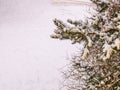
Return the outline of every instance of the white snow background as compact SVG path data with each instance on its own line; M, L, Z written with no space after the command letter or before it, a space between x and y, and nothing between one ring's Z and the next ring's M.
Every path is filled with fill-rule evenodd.
M70 61L66 59L78 50L79 45L71 45L71 41L65 41L55 40L50 38L50 35L53 34L54 29L56 28L52 21L55 17L64 21L70 18L74 20L82 19L87 16L85 16L87 11L86 8L88 6L80 5L54 5L51 0L0 0L0 90L59 90L59 80L61 80L61 74L59 70L66 65Z

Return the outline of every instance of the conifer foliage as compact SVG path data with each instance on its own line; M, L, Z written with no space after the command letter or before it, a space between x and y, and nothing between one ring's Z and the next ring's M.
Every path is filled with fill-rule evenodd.
M68 70L64 74L65 79L66 77L65 84L68 90L120 90L120 0L91 0L91 2L95 4L96 8L95 9L96 13L89 18L86 19L86 21L79 20L77 21L73 21L69 19L67 20L68 24L66 24L61 21L57 19L54 19L54 23L57 27L52 36L51 34L51 38L63 40L67 40L67 39L72 41L72 44L84 42L84 47L82 50L80 55L77 55L72 58L71 62L72 62Z

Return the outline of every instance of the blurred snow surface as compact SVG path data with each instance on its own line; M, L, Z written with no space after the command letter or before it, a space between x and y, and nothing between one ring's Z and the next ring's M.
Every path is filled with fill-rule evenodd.
M71 41L63 41L51 39L50 36L55 28L55 26L52 21L55 17L64 21L69 18L73 19L74 20L82 19L87 16L86 15L87 10L86 9L87 7L83 5L82 6L78 5L79 6L71 5L72 6L59 5L59 6L52 4L52 1L48 0L0 0L0 90L59 90L59 80L63 79L61 78L60 68L64 67L70 61L65 58L71 57L70 56L77 51L77 47L79 47L79 45L71 45Z

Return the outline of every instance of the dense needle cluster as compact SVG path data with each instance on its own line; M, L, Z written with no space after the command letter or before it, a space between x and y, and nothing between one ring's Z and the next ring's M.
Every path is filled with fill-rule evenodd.
M95 9L96 13L89 18L88 17L86 21L78 20L80 21L73 21L69 19L66 21L70 24L66 24L59 20L55 19L54 22L57 27L57 29L53 32L56 34L51 35L52 38L61 39L59 40L67 39L71 40L72 44L84 42L84 47L81 52L81 54L72 58L72 63L69 68L69 70L64 73L66 79L65 84L68 90L120 90L120 0L91 0L91 2L95 4L96 8Z

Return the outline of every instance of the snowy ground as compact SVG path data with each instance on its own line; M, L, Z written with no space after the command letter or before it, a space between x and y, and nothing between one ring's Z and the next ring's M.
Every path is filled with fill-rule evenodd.
M59 69L65 66L67 62L69 61L65 59L68 57L77 50L78 45L71 45L70 41L64 41L54 40L50 38L50 34L52 34L55 27L52 21L52 19L56 18L60 19L65 20L68 18L71 18L75 20L80 19L85 17L86 7L87 6L74 6L76 5L70 6L66 6L62 5L58 6L51 4L53 3L49 0L0 0L0 90L60 90L58 89L59 85L58 82L61 77L60 74Z

